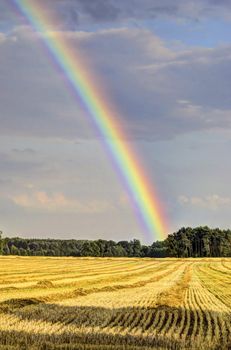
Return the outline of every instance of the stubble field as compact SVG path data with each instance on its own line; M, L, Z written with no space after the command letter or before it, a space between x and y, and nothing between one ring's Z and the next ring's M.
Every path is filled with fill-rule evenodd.
M169 259L79 258L21 257L0 257L0 349L60 349L113 350L180 349L228 349L231 345L231 259Z

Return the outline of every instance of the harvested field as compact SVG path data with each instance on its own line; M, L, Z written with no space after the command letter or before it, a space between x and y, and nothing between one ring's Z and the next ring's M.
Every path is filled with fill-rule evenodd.
M231 259L177 259L101 258L62 258L40 257L1 257L0 272L0 349L83 349L90 350L99 349L103 350L116 349L126 350L167 349L228 349L231 345Z

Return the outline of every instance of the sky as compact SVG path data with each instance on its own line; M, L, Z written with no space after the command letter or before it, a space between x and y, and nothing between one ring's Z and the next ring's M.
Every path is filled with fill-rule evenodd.
M168 229L166 235L186 226L205 225L224 228L230 227L231 200L231 164L230 160L231 140L231 3L227 0L142 0L39 0L47 12L60 18L56 25L50 22L49 33L60 32L71 44L74 50L80 50L86 59L87 64L99 79L111 108L117 111L118 121L146 171L157 194L164 211ZM0 0L0 228L7 236L89 239L111 239L116 240L138 238L144 243L150 243L138 221L126 189L120 179L80 99L75 98L68 88L63 75L52 62L47 54L39 34L34 31L15 7L13 0Z

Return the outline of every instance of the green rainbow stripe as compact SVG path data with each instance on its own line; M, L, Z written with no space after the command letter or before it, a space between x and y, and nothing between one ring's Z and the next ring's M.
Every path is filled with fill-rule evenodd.
M44 41L49 51L65 75L74 90L81 98L94 122L101 134L105 143L125 182L128 190L145 225L146 229L150 236L149 239L163 239L166 234L166 221L162 213L159 200L145 173L131 147L126 141L126 137L121 129L116 117L109 106L104 96L100 91L100 85L95 86L96 79L93 76L80 54L76 52L62 33L56 32L48 33L49 23L55 23L56 20L47 15L46 8L42 8L38 0L13 0L17 7L26 18L34 29L41 34Z

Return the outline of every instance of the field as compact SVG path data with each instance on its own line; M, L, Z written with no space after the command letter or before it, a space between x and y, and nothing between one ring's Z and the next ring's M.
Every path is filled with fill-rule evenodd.
M103 350L116 349L120 350L173 349L231 349L231 259L169 259L79 258L21 257L0 257L0 349L70 349Z

